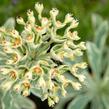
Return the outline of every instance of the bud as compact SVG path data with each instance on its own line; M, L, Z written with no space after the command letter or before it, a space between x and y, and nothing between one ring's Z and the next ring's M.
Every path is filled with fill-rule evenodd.
M13 51L10 47L6 46L4 48L3 46L3 51L6 53L13 53Z
M74 28L76 28L77 27L79 23L78 20L73 19L71 23L71 27Z
M54 106L55 103L49 96L48 101L49 106Z
M22 83L23 89L29 89L30 88L30 84L29 80L24 80Z
M72 82L72 86L73 86L75 90L79 90L81 88L81 84L77 82Z
M67 35L68 39L73 40L79 40L81 38L78 36L78 32L76 31L73 32L69 31L68 30Z
M51 78L55 78L59 71L57 70L59 69L54 68L49 71L51 76Z
M66 42L69 47L75 49L73 48L77 48L77 44L76 46L71 40L69 40Z
M73 19L72 14L68 13L65 17L65 19L64 23L67 23L72 22Z
M4 75L7 75L9 73L9 69L4 68L0 68L0 73Z
M32 78L32 73L30 72L28 72L25 74L25 78L31 80Z
M25 25L24 19L21 17L17 17L16 20L18 24Z
M36 3L35 6L36 11L40 14L42 14L43 9L43 7L44 9L43 4Z
M43 33L44 32L44 28L40 26L38 26L37 25L36 30L38 33Z
M28 33L32 32L32 27L30 23L27 23L25 27L25 31Z
M28 89L27 89L23 91L22 95L26 97L30 95L30 93Z
M59 101L59 97L58 96L54 96L53 99L55 103L58 103Z
M17 72L13 70L9 72L10 77L15 80L17 77Z
M13 29L10 33L12 36L17 38L19 36L19 32Z
M6 64L13 64L15 62L13 60L9 60L9 58L6 62Z
M35 24L35 18L33 12L34 11L28 10L27 14L28 16L28 20L30 24Z
M10 46L12 44L6 40L1 39L0 42L1 45L5 47L8 46Z
M49 20L45 17L43 17L41 21L41 23L42 27L47 26L49 22Z
M80 63L78 67L84 69L87 67L87 63L85 62L81 62L83 63Z
M84 81L86 78L84 75L80 74L77 75L77 76L80 81L80 82L84 82Z
M21 90L21 85L19 84L15 84L17 85L14 85L13 89L17 92L19 93Z
M83 50L86 50L85 42L81 42L78 46L79 47Z
M33 68L32 72L37 75L41 75L43 71L42 72L42 68L38 65L37 65L34 67Z
M63 25L59 20L57 21L56 22L56 26L58 29L64 26Z
M74 76L78 78L80 82L84 82L84 81L86 77L84 75L75 73L74 72ZM80 67L78 63L76 66L75 64L76 67L74 68L79 68ZM83 67L82 68L83 70Z
M83 51L82 53L81 49L77 48L79 49L74 50L74 55L77 56L82 56L83 55Z
M56 8L53 8L50 12L50 14L51 18L55 19L59 12Z
M14 63L17 63L21 58L20 54L17 52L13 54L13 57Z
M78 32L76 31L75 31L71 34L74 41L75 40L79 40L81 38L78 36Z
M79 68L75 67L75 64L71 69L71 70L73 74L77 73L78 69Z
M22 43L21 38L15 38L14 40L13 38L12 44L13 48L17 48L17 47L21 46Z

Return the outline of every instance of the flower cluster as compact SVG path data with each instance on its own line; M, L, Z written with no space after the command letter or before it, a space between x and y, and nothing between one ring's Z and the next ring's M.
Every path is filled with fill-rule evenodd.
M83 50L87 49L86 48L84 42L81 42L78 44L74 43L81 38L78 35L77 31L73 30L78 26L78 20L75 19L71 14L67 14L64 21L62 22L56 19L59 12L57 9L53 8L50 12L50 18L44 17L42 16L42 12L44 8L42 4L36 3L35 8L38 14L38 18L35 18L34 15L33 11L29 10L28 9L27 16L27 21L25 21L22 17L18 17L17 19L17 23L23 26L23 29L21 33L14 29L8 30L6 28L2 27L0 29L0 78L4 78L0 86L3 90L12 90L24 96L28 96L31 92L32 94L32 89L36 89L40 91L42 100L48 99L48 102L50 106L52 106L59 101L58 93L60 93L64 96L67 94L66 89L65 89L69 84L73 86L73 88L78 90L81 86L80 82L83 82L85 77L80 73L82 72L78 73L78 72L83 69L87 66L85 62L80 62L75 60L83 55ZM75 80L73 81L68 78L65 77L64 73L71 73L72 76L78 78L78 81ZM63 34L59 33L59 32L62 28L64 32ZM39 23L36 23L37 20L39 20Z

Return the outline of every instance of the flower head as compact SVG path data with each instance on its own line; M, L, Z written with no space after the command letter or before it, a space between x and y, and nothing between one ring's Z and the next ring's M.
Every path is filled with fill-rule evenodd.
M57 20L56 18L59 13L58 9L53 8L50 12L50 18L44 17L41 15L43 10L43 4L36 3L35 8L38 13L38 17L40 24L36 23L35 19L34 12L30 10L28 10L27 15L27 21L24 21L22 17L18 17L17 19L17 23L23 25L23 29L22 32L19 32L15 29L8 30L4 27L0 28L0 62L0 79L4 77L6 78L6 81L1 83L0 86L4 90L9 91L7 90L12 90L17 91L15 92L24 95L22 96L27 96L31 93L34 92L30 89L34 88L40 92L40 98L43 100L48 99L48 102L49 106L52 106L59 101L59 97L58 95L60 92L60 95L66 96L67 92L66 87L71 84L75 88L73 89L79 90L81 86L80 82L84 82L85 76L81 74L82 70L86 68L86 64L80 62L76 60L79 57L83 55L83 50L87 49L86 48L84 42L81 42L78 44L74 42L80 39L78 35L77 31L72 30L78 26L78 21L73 18L71 14L66 14L64 22ZM75 77L79 79L76 81L70 80L66 75L70 73L73 77ZM62 35L57 32L61 29L59 28L64 28L64 32Z

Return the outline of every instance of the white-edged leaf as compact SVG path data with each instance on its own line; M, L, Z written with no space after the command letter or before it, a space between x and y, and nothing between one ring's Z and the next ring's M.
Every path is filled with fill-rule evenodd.
M92 22L94 30L96 30L102 22L103 20L103 19L100 15L96 14L93 14L92 17Z
M89 96L83 95L78 95L75 99L74 97L74 101L73 99L72 101L69 105L67 109L85 109L85 108L88 103L90 99Z
M87 53L90 66L94 74L98 76L99 78L100 74L102 68L101 63L101 51L99 51L99 50L94 43L89 42L88 41L86 45L87 47Z
M109 109L109 98L105 96L103 96L102 98L103 104L104 102L105 109Z
M41 94L42 95L40 90L36 89L37 88L32 88L31 90L32 94L33 94L38 97L41 98Z
M72 100L72 98L77 94L73 94L72 92L72 94L65 97L61 98L59 102L54 108L55 109L64 109L64 107L66 104L67 103L71 100Z
M5 23L3 26L5 27L5 28L10 30L15 28L15 19L13 18L9 18Z
M2 109L8 109L12 106L11 105L12 100L11 102L12 96L11 98L11 93L8 91L7 93L6 91L2 97L1 102L2 105ZM2 94L3 94L3 93L2 92Z
M35 109L35 106L33 102L29 99L20 95L16 94L15 94L11 97L13 97L13 100L15 104L19 106L19 109Z
M108 36L108 22L107 21L103 21L100 25L95 31L95 39L94 40L97 47L102 50L105 44L107 36Z
M97 99L97 97L93 99L91 105L91 109L106 109L103 104L100 98L98 97Z

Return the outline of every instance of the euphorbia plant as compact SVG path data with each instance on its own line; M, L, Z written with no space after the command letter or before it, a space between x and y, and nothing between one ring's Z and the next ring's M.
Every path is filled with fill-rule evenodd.
M64 99L60 100L61 102L54 108L57 109L64 109L64 107L67 103L66 109L109 109L109 86L108 88L109 82L109 54L108 45L106 45L106 40L108 36L108 29L109 31L108 21L103 19L101 16L95 14L92 16L92 20L94 31L93 30L94 36L94 41L92 42L87 42L86 46L87 48L87 54L88 60L90 67L91 71L90 72L86 70L86 72L87 72L85 77L86 77L85 81L83 83L83 87L76 93L72 92L72 94L71 94Z
M74 89L79 89L81 86L81 82L83 82L85 77L81 72L86 66L86 63L80 61L80 58L83 54L83 50L87 49L86 48L84 42L79 42L81 43L77 44L74 42L80 39L77 32L75 29L78 25L78 21L70 14L65 15L65 20L62 22L58 20L56 18L59 12L57 9L53 8L50 12L50 17L48 18L42 16L43 6L42 4L37 3L36 5L35 3L35 8L38 14L38 18L35 18L34 15L33 11L29 10L28 9L27 16L27 21L23 21L25 20L21 17L17 17L17 23L23 26L23 28L22 32L18 32L15 28L6 28L3 25L0 29L0 78L1 82L0 86L1 90L5 92L5 94L10 91L10 94L17 94L18 97L21 93L21 95L26 96L30 95L30 93L32 93L39 97L43 100L48 99L48 102L49 106L52 106L59 101L59 97L58 95L60 94L64 96L67 94L66 89L67 85L72 85ZM73 81L65 76L66 73L70 73L74 78ZM63 30L63 34L60 33L61 29ZM37 20L39 20L39 23L36 23ZM4 99L4 95L2 98Z

